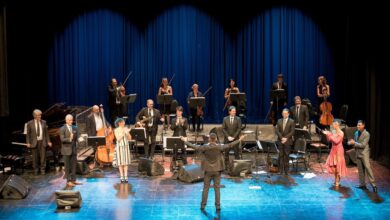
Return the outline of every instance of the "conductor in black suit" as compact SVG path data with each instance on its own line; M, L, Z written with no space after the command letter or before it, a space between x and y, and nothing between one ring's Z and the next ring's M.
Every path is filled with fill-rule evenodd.
M222 145L216 143L217 139L217 135L215 133L211 133L209 139L209 144L201 146L189 143L184 136L182 139L188 147L190 147L198 151L204 155L204 157L201 163L202 170L204 170L204 185L202 194L201 209L203 211L207 203L208 196L208 192L210 187L211 180L215 181L214 182L215 200L216 211L220 211L220 183L221 171L225 169L225 166L223 157L222 152L232 147L240 142L246 136L242 136L237 140L229 144Z
M235 106L230 106L228 110L229 114L229 115L224 118L222 128L223 126L223 132L225 139L224 138L224 143L230 143L238 139L241 131L241 125L242 127L241 119L237 116L236 115L236 110ZM237 144L233 146L234 151L235 159L240 159L239 150L239 145ZM227 149L225 153L225 162L228 169L229 163L229 153L230 149Z
M140 110L136 116L136 121L138 126L145 127L146 133L146 139L144 145L145 157L147 157L151 159L153 159L156 143L156 137L158 129L158 122L161 121L163 122L164 120L161 116L160 111L154 108L153 109L154 103L152 99L148 99L147 102L147 106ZM143 124L142 125L141 120L145 120L143 119L150 119ZM150 137L150 141L149 143L149 139ZM150 142L150 147L149 145Z
M39 109L35 109L33 112L34 119L29 121L27 124L27 130L26 139L27 147L31 149L32 154L32 158L34 173L36 176L38 173L39 168L42 175L45 174L46 164L46 146L52 146L48 132L48 128L45 120L41 120L42 113Z
M292 144L293 146L293 138L292 140L295 130L295 125L294 120L290 119L289 116L289 111L286 107L282 112L282 118L278 120L275 130L278 137L279 157L279 164L280 174L288 175L289 167L289 156L291 149Z
M295 104L295 105L290 108L290 112L295 123L296 128L305 129L307 129L308 125L309 117L309 113L308 108L306 105L302 105L301 103L301 99L299 96L295 96L294 100Z
M71 187L76 185L76 172L77 152L76 147L79 136L78 128L72 125L73 121L73 116L69 114L65 116L65 122L66 124L61 127L60 130L61 149L61 153L63 157L65 168L65 174L64 178L66 178L67 182L67 186Z
M173 136L178 137L186 137L186 131L188 127L188 122L186 118L182 116L183 114L183 108L182 106L178 106L176 109L176 118L173 119L170 127L172 131L173 129ZM181 149L182 155L182 159L184 164L187 164L186 151L184 145L183 145ZM173 161L176 161L177 159L178 149L173 149Z

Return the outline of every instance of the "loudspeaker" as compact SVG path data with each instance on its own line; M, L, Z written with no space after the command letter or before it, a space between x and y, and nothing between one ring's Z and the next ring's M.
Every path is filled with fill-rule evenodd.
M81 208L82 200L82 199L81 195L79 191L63 190L57 190L56 192L55 190L56 199L57 209L68 209L66 210L73 208Z
M5 180L3 184L0 185L0 189L1 197L4 199L21 199L25 198L28 194L31 188L29 184L22 178L18 176L14 175L11 175Z
M233 166L231 166L230 173L231 176L240 176L241 173L249 174L253 171L251 171L252 165L252 161L250 160L234 160L233 162Z
M179 174L178 176L179 180L183 181L184 182L191 183L196 182L203 181L204 177L204 172L199 165L195 164L191 164L191 165L182 166L180 170L179 169Z
M165 171L164 167L160 164L150 159L144 158L140 158L138 166L138 172L145 172L148 176L152 176L163 175Z

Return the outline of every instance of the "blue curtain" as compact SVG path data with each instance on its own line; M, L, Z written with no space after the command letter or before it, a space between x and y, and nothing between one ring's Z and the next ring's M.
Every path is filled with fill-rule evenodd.
M269 90L278 73L284 73L289 86L290 104L294 95L315 99L316 78L320 75L325 75L332 86L334 69L332 57L324 37L314 22L297 9L282 7L272 9L256 17L234 36L227 34L214 18L193 7L181 6L169 10L160 15L143 30L140 30L122 15L108 10L98 10L80 16L55 38L50 53L48 62L50 102L65 102L71 105L107 104L107 85L113 76L121 83L129 72L134 72L126 84L127 93L138 93L137 102L129 106L129 114L131 119L145 103L148 98L155 99L162 76L170 78L175 74L172 84L174 97L186 108L186 98L192 84L198 83L202 92L212 85L211 91L207 95L206 122L221 122L225 113L222 111L224 104L223 94L230 78L234 78L242 91L247 93L248 118L250 122L263 122L269 107Z

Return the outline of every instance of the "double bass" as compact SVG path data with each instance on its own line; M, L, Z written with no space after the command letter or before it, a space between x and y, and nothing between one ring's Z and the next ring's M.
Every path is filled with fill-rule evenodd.
M106 145L98 146L96 152L95 156L97 161L102 164L110 164L112 163L114 158L115 148L114 140L115 138L114 134L113 129L108 129L103 111L103 107L104 106L100 105L100 113L102 118L103 126L100 130L97 131L97 136L102 136L106 137Z
M331 103L327 101L327 96L323 96L324 100L320 105L321 114L320 119L320 124L326 126L327 126L331 125L334 119L334 118L331 112L332 110L332 105ZM326 87L323 87L322 92L323 94L326 93Z

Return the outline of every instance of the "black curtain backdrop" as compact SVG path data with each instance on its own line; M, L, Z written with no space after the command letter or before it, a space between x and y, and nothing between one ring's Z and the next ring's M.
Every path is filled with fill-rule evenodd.
M220 23L228 37L236 36L249 22L271 8L283 6L298 8L305 16L312 18L323 34L333 57L334 67L334 77L332 102L334 106L334 116L338 115L339 107L343 104L349 104L348 124L353 126L358 119L366 119L367 127L371 134L371 157L385 164L389 164L390 153L386 141L386 135L390 133L387 125L389 121L385 87L389 85L386 80L389 45L388 41L390 37L386 32L388 17L384 6L377 3L348 3L343 4L335 1L318 2L308 1L271 1L257 2L245 1L234 3L230 3L207 1L146 1L141 3L114 1L107 2L99 1L71 2L65 1L47 4L43 7L42 3L23 3L16 1L9 1L2 4L7 5L8 65L8 77L10 116L0 118L2 135L1 146L2 151L9 148L10 134L13 130L21 129L25 121L31 118L31 113L34 108L47 109L50 105L49 97L48 64L50 51L58 33L62 31L81 14L97 10L104 9L115 11L122 15L140 29L145 29L150 22L165 11L184 4L197 8Z

